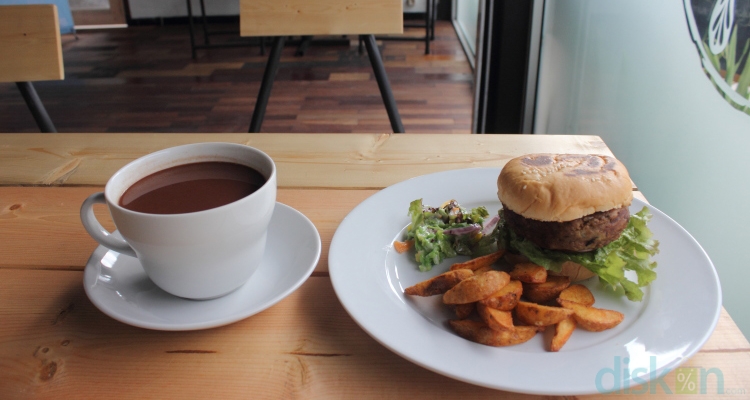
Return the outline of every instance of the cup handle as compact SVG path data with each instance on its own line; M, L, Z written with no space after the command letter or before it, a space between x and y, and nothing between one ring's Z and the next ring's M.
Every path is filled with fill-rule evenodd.
M101 225L94 215L93 208L93 204L106 204L105 196L103 192L99 192L93 194L86 199L81 206L80 215L82 223L89 235L102 245L110 249L129 256L138 257L130 245L124 240L114 236Z

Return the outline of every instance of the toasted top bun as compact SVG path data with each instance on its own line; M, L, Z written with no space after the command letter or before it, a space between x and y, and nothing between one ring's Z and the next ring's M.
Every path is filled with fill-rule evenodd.
M616 159L608 156L564 154L530 154L510 160L501 171L497 181L499 199L508 208L523 217L541 221L550 221L561 222L574 220L596 212L605 211L630 205L633 196L630 177L625 167Z

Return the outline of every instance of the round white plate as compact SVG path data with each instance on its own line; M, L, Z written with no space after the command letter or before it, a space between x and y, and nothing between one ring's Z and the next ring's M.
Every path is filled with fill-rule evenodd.
M84 272L84 287L87 295L94 305L107 315L124 323L139 327L160 330L193 330L211 328L235 322L260 312L272 306L296 290L312 273L320 257L321 243L319 234L312 222L300 212L284 204L276 203L269 229L265 253L261 265L246 284L228 295L213 300L190 300L171 295L158 288L146 275L137 259L99 246L90 257Z
M654 207L648 205L653 215L649 227L660 242L660 252L656 257L658 278L646 289L643 302L630 302L622 295L604 290L595 278L585 281L596 297L595 307L614 309L624 313L626 320L614 329L596 333L577 329L559 353L547 352L544 334L539 334L529 342L517 346L494 348L467 341L453 333L447 322L453 315L441 302L441 296L414 298L403 294L404 288L448 270L450 264L460 259L447 260L426 273L419 272L411 251L400 255L393 249L392 242L401 238L409 222L408 205L412 200L423 198L424 204L437 206L452 198L467 208L485 205L492 215L502 207L496 196L496 180L500 170L491 168L448 171L419 177L388 187L365 200L346 217L335 233L329 252L329 270L335 291L343 305L356 322L375 339L391 350L414 363L441 374L469 383L508 391L547 395L573 395L605 392L624 387L622 381L615 387L614 370L631 387L667 373L698 351L714 330L721 308L721 291L717 275L711 261L697 242L679 225ZM630 212L639 211L644 203L635 199Z

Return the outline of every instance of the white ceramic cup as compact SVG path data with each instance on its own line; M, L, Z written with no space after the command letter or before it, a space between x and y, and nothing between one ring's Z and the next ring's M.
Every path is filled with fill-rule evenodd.
M124 166L109 179L103 192L95 193L85 200L81 208L81 219L88 233L103 246L120 253L138 258L146 273L155 284L167 292L180 297L195 299L211 299L230 293L244 284L259 266L265 249L268 227L275 205L277 187L276 168L272 159L262 151L245 145L226 143L198 143L169 148L142 157ZM128 210L119 205L120 198L127 189L141 179L156 172L175 166L206 161L232 162L254 168L266 178L265 184L255 192L241 199L220 207L196 212L180 214L149 214ZM123 240L107 231L95 218L92 207L97 203L107 204L114 223Z

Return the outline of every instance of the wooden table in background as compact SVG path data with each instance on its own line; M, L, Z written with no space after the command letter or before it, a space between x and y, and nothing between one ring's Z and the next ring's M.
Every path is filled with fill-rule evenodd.
M356 325L337 300L328 275L328 246L339 223L356 205L380 189L409 178L438 171L474 167L499 167L512 157L531 152L612 153L597 136L490 135L256 134L5 134L0 136L0 398L371 398L549 398L511 394L469 385L423 369L385 349ZM202 331L164 332L135 328L113 320L96 309L87 298L82 287L82 269L97 244L85 232L79 220L79 206L89 194L100 190L114 171L135 158L166 147L204 141L241 142L261 149L272 155L278 166L279 200L307 215L321 232L323 254L312 276L294 293L266 311L231 325ZM717 328L703 349L683 366L721 369L726 390L743 390L738 399L750 394L750 345L724 310ZM616 398L668 397L660 387L656 394L619 394ZM97 214L109 229L114 228L104 207ZM664 379L673 392L676 384L674 371ZM612 398L610 394L590 397Z

